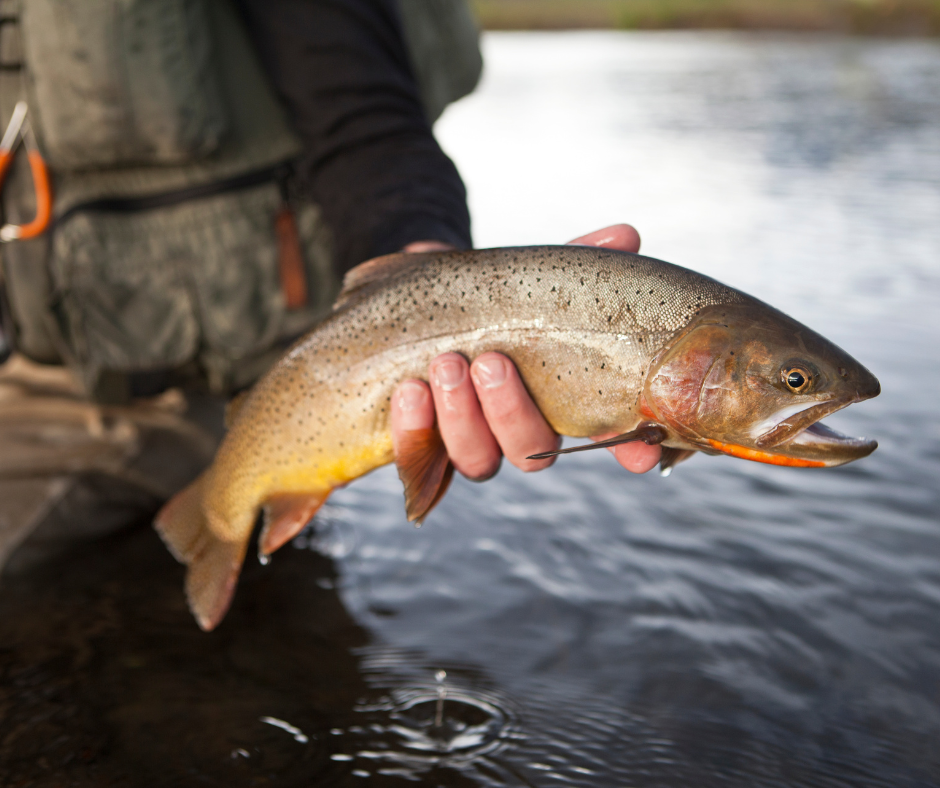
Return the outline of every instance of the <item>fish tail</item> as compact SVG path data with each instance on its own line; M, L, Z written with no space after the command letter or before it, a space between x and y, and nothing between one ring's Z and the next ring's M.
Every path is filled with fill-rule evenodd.
M220 539L209 526L203 503L206 480L205 473L167 502L156 516L153 526L176 559L187 565L186 589L189 606L200 627L206 631L214 629L224 616L230 605L244 558L250 533L240 542L230 542Z

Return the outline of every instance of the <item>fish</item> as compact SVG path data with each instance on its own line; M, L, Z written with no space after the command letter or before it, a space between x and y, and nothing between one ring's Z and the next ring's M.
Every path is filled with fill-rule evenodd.
M258 557L266 558L302 530L334 490L383 465L395 462L404 487L408 520L421 522L444 495L454 471L437 428L409 431L394 451L390 428L391 396L400 380L425 377L429 362L443 352L457 352L469 359L493 350L513 360L530 395L552 428L560 435L583 437L615 433L617 438L534 456L542 457L639 440L663 446L663 472L697 453L725 455L782 466L816 468L835 466L867 456L878 446L874 440L844 436L821 423L825 416L881 393L877 378L847 353L812 330L765 303L692 270L636 254L587 246L537 246L391 255L370 260L349 271L331 314L290 348L251 389L229 404L228 430L209 468L159 510L154 526L176 558L187 565L186 592L193 615L204 630L216 628L230 606L255 523L263 511Z

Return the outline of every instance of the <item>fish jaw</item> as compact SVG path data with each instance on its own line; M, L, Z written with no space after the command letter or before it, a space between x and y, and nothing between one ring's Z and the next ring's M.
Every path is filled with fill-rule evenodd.
M774 465L794 467L836 467L867 456L877 448L878 442L869 438L845 436L818 421L801 430L788 441L771 449L763 449L708 439L708 444L714 451L736 457Z

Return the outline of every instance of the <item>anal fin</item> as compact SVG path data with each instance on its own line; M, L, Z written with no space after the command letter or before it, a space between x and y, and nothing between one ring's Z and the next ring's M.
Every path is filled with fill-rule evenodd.
M421 522L445 494L453 475L453 468L438 429L432 428L405 431L396 446L396 465L404 487L406 513L409 521Z
M330 490L318 493L282 493L271 496L264 502L264 525L259 541L259 555L266 556L274 552L296 536L311 520L330 494Z

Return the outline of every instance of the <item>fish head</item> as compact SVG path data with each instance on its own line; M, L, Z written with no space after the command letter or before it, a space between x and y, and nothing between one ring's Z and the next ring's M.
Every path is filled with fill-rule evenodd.
M788 316L758 301L742 303L710 306L699 313L654 359L646 379L642 404L643 413L670 429L685 443L708 453L720 453L768 463L801 467L837 466L868 455L878 446L875 440L846 437L820 423L822 418L853 403L877 396L881 387L874 375L846 352Z

